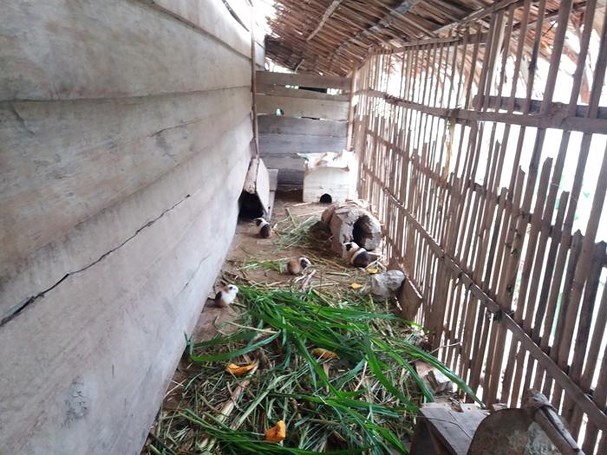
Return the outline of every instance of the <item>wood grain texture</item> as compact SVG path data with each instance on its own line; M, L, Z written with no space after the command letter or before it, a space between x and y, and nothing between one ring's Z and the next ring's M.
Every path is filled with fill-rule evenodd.
M323 76L313 74L287 73L280 73L264 71L258 71L257 76L258 85L257 88L263 85L275 85L282 86L286 85L297 86L315 87L320 88L331 88L340 89L346 91L350 89L350 79L345 77Z
M226 13L226 5L220 0L149 0L153 5L182 21L199 29L211 35L244 56L248 58L251 52L250 45L250 32L246 29L232 16ZM250 25L250 18L245 13L240 20L246 25ZM231 0L231 7L240 2Z
M257 114L275 114L278 109L282 110L284 116L291 117L310 117L324 119L345 121L348 117L348 109L349 103L345 101L337 101L302 99L284 96L275 96L271 95L257 94Z
M305 162L303 158L298 157L272 156L265 156L263 159L268 169L278 169L277 183L280 188L292 187L303 188L304 171L304 166Z
M423 406L420 410L422 416L422 421L430 428L430 432L435 439L441 441L442 445L449 453L457 455L465 455L468 451L473 437L476 430L487 415L486 412L479 410L467 410L463 412L456 412L446 406L439 404L431 403Z
M27 0L16 3L4 0L0 20L0 66L3 70L0 74L0 100L33 100L130 97L220 89L230 87L250 86L250 60L214 38L199 31L142 2L117 0L72 2L67 0L50 0L46 2Z
M345 138L347 133L347 125L345 122L325 120L321 121L313 119L297 118L272 115L260 115L258 118L259 134L288 134L301 135L306 134L312 136L329 136Z
M300 86L322 88L331 87L349 91L351 79L319 76L307 74L293 74L262 72L257 72L255 85L256 89L256 107L258 115L260 152L270 167L279 168L278 181L281 188L302 188L304 161L295 155L299 153L315 153L338 152L346 148L347 142L350 96L343 94L335 95L307 90L295 89L287 86ZM275 115L278 109L282 110L282 115Z
M286 96L296 98L310 99L334 101L349 101L349 95L336 95L309 90L302 88L296 88L277 86L256 84L258 92L269 95L280 96Z
M82 241L99 243L113 251L77 273L73 273L37 301L31 304L16 318L0 327L0 363L3 367L0 377L0 421L3 430L0 434L0 450L4 453L46 454L51 453L137 453L144 441L169 379L184 347L184 333L189 333L207 296L230 243L238 211L236 202L248 163L249 133L245 131L217 145L212 158L201 154L159 182L83 225ZM183 198L165 204L161 212L149 210L160 203L163 192ZM59 254L44 261L46 266L60 266L63 257ZM70 246L87 245L75 238ZM209 223L209 213L222 213ZM122 234L116 240L112 231ZM157 217L146 222L150 215Z
M64 0L10 2L0 0L0 241L4 244L0 254L0 454L139 453L184 347L184 333L189 334L212 287L230 243L238 214L238 200L252 151L251 36L234 19L220 0L209 1L207 11L195 11L203 3L195 0L122 1Z
M0 117L3 121L0 130L0 141L3 145L3 165L0 171L0 205L3 215L0 220L0 240L5 246L0 253L0 265L14 264L94 214L153 182L168 171L199 153L207 153L210 147L244 119L249 113L250 94L246 88L185 95L152 97L129 100L0 103ZM0 278L7 274L0 268Z
M288 156L295 155L299 153L312 153L341 152L345 147L346 143L346 139L337 137L327 136L315 136L288 134L262 134L259 139L260 145L260 153L264 156Z

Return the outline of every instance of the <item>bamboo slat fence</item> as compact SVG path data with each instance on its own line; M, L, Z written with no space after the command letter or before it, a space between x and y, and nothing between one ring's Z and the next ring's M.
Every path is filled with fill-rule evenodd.
M360 155L359 196L368 199L384 225L387 255L400 263L424 300L417 319L430 330L433 347L447 364L469 382L486 403L500 402L518 406L525 390L535 387L547 395L587 453L607 453L607 357L606 353L607 299L605 284L607 273L605 194L607 186L607 110L604 89L607 58L607 25L605 5L595 0L586 1L583 14L576 14L574 1L562 0L557 15L545 16L546 0L502 1L446 32L446 36L413 42L390 51L376 50L353 75L353 147Z

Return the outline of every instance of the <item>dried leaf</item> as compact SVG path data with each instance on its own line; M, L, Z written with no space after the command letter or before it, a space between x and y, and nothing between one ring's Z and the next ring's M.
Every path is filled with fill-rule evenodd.
M255 368L256 364L254 363L240 366L232 363L226 367L226 371L231 374L235 376L241 376L249 372Z
M283 441L286 437L286 425L284 421L280 420L275 426L265 431L265 440L273 442L279 442Z
M358 283L354 282L352 283L351 283L350 287L355 290L359 289L363 287L364 286Z
M322 359L331 359L338 358L338 356L335 352L331 351L321 348L316 348L311 351L313 355L318 357Z

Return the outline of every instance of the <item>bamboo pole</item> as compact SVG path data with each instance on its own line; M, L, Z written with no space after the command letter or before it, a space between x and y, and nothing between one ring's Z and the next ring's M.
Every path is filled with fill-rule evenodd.
M575 339L575 343L570 350L573 354L568 373L572 380L581 386L583 390L591 391L590 384L582 382L583 367L587 357L589 347L589 343L591 339L590 334L595 306L595 300L597 299L601 276L603 269L603 260L605 257L605 242L602 242L594 247L592 259L592 263L577 324L577 331ZM575 434L579 431L582 421L582 414L580 409L576 405L575 401L566 395L563 416L569 422L571 431Z
M584 390L590 390L592 382L597 366L599 352L604 335L604 329L607 325L607 292L603 288L603 294L599 306L594 327L592 338L589 345L590 346L586 360L586 365L581 380L581 385ZM598 427L589 421L586 431L586 435L583 446L583 450L587 453L592 453L597 441L598 433ZM600 406L604 406L607 399L605 396L601 397L598 386L593 395L593 400ZM607 387L602 387L603 394L607 391ZM602 372L604 376L606 366L603 365ZM605 244L603 241L600 248L605 248ZM603 362L605 362L605 356L603 351ZM603 432L603 438L605 438L607 433ZM599 381L602 376L599 376Z

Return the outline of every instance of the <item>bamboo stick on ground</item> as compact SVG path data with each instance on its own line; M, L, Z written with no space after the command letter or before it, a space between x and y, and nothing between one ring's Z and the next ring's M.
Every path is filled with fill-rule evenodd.
M227 418L229 418L232 412L236 408L236 404L240 399L252 380L250 379L246 379L241 381L231 395L229 399L225 402L216 418L221 423L225 422ZM196 448L204 453L210 453L213 449L217 441L211 438L205 438ZM255 365L254 369L248 374L253 375L257 371L258 365ZM237 425L236 427L232 429L237 429Z

